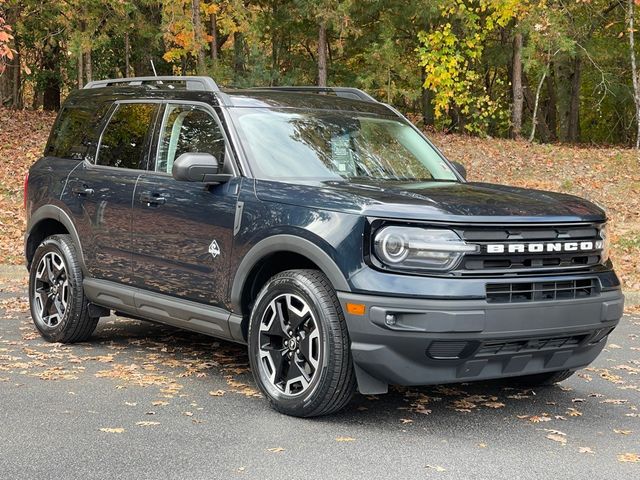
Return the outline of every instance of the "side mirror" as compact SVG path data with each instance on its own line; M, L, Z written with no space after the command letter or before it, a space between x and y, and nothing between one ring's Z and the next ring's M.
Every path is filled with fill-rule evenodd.
M207 183L224 183L230 179L233 175L219 174L220 167L218 161L213 155L206 153L193 153L189 152L181 155L174 163L172 170L172 175L176 180L181 181Z
M458 173L466 180L467 176L467 171L464 165L459 162L455 161L450 162Z

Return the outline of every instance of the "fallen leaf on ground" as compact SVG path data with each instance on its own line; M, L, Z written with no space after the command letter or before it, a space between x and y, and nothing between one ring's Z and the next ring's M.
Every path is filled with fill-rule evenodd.
M579 447L578 450L579 454L580 453L594 454L595 452L589 447Z
M626 453L622 454L618 454L617 457L618 461L621 462L640 463L640 455L635 453Z
M337 437L336 440L338 442L352 442L356 440L355 438L351 437Z
M138 426L149 426L160 425L160 422L150 421L140 421L135 423Z
M224 395L225 393L225 391L223 390L217 390L215 391L210 391L209 394L210 396L219 397Z
M529 421L533 422L531 423L536 423L547 422L551 420L551 418L545 415L540 416L534 415L529 418Z
M273 448L268 448L267 450L270 452L275 453L279 453L285 451L285 449L281 447L275 447Z
M568 442L565 436L554 433L550 433L545 437L556 442L558 442L564 445Z
M615 429L613 431L616 433L623 435L629 435L633 432L631 430L627 430Z
M425 465L425 468L431 469L436 471L438 472L442 472L446 471L446 469L440 466L436 465Z
M124 428L118 427L116 428L100 428L99 430L106 433L122 433L126 430Z

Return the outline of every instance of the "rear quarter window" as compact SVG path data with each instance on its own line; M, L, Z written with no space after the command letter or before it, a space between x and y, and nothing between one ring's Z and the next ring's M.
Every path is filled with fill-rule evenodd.
M44 155L62 158L81 160L92 156L97 140L97 128L109 109L110 101L97 106L85 107L78 105L66 106L60 111L53 128Z

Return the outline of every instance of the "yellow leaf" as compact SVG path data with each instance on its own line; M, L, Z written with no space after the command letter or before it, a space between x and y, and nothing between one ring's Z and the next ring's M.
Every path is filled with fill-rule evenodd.
M623 453L625 454L621 454L617 455L617 460L621 462L640 463L640 455L635 453Z
M217 390L215 391L211 391L210 390L209 395L217 397L223 396L225 393L225 391L223 390Z
M269 448L267 449L269 452L276 453L284 452L285 450L284 448L280 447L275 447L273 448Z
M124 428L118 427L116 428L100 428L99 430L106 433L122 433L126 430Z
M338 442L352 442L356 440L355 438L349 437L344 437L340 436L342 437L337 437L336 440Z
M140 421L135 423L138 426L149 426L160 425L160 422L148 421Z

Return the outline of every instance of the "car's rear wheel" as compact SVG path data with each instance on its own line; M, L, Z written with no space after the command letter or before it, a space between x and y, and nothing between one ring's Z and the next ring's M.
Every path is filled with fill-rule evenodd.
M96 328L99 318L90 315L89 303L84 294L82 283L82 273L73 241L69 235L54 235L46 239L38 246L30 267L29 288L30 310L36 328L47 341L69 343L87 340Z
M326 276L316 270L291 270L279 274L271 278L259 293L251 315L249 330L249 357L254 377L260 389L276 410L292 416L305 417L325 415L338 411L348 403L355 390L355 375L350 350L350 344L343 313L336 295Z

